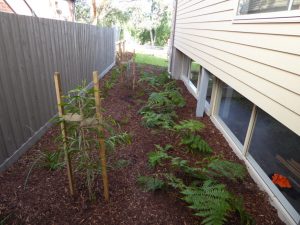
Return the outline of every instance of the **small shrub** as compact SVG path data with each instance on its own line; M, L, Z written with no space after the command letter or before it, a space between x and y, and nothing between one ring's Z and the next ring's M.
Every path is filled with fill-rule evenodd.
M161 180L157 178L148 176L140 176L137 178L137 182L142 186L144 190L148 192L151 191L155 191L161 189L165 186L165 183Z

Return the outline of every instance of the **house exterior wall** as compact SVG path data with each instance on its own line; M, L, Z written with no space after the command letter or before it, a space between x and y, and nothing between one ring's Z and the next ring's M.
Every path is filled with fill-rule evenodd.
M6 4L7 3L2 0L0 0L0 11L3 12L9 13L13 13L12 9Z
M238 20L234 20L235 10L238 4L236 0L185 0L177 2L177 9L174 40L174 47L200 64L220 79L232 87L262 109L300 136L300 17L289 20L275 19L269 19L270 22L253 20L244 22Z

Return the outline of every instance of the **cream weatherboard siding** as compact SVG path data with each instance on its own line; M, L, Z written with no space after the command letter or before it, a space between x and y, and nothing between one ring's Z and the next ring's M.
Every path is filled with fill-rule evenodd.
M300 136L300 19L296 22L284 23L270 19L270 23L265 23L254 21L250 23L238 23L234 18L234 12L237 4L237 0L185 0L181 1L179 0L177 6L177 11L174 42L174 46L183 53L199 63L220 79L231 86L251 101L288 127Z

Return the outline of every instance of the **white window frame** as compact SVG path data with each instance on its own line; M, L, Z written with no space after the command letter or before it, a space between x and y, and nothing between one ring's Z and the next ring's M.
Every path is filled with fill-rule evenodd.
M261 13L254 14L238 15L238 11L239 5L240 0L236 0L235 8L234 12L233 23L268 23L289 22L300 22L300 9L298 10L291 10L292 5L295 0L290 1L288 10L275 12Z
M198 94L199 90L198 88L200 83L200 79L199 79L201 72L201 70L199 72L198 76L197 87L195 87L195 86L190 80L191 69L192 59L187 56L184 57L186 57L184 65L182 67L181 75L181 79L185 84L191 94L197 99ZM200 63L201 68L202 68L201 64Z
M243 145L236 137L228 127L222 120L219 116L219 110L222 92L222 83L224 82L216 78L215 79L215 88L213 96L211 100L211 118L213 122L221 131L224 135L225 139L227 140L234 151L240 157L245 160L245 162L250 164L267 188L266 191L272 194L274 198L278 200L279 205L290 217L294 222L300 225L300 215L293 207L280 191L276 187L261 168L252 157L249 152L250 145L256 122L257 114L257 107L254 103L245 139Z

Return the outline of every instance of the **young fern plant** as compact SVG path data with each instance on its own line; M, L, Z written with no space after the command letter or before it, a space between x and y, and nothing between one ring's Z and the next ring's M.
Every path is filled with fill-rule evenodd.
M156 149L156 151L151 151L153 152L148 153L148 162L150 166L150 167L154 168L158 165L161 165L161 163L163 160L170 159L170 157L167 153L167 151L174 147L171 145L167 145L163 147L162 147L159 145L155 145Z
M243 200L240 198L235 196L226 189L225 185L219 183L213 180L208 179L203 181L203 183L198 186L199 182L194 182L190 185L186 185L183 180L177 177L172 174L165 174L166 182L168 185L176 189L178 189L183 196L182 199L190 205L188 206L195 211L195 215L199 216L203 218L202 224L207 225L222 225L227 222L228 218L231 214L235 212L240 216L240 220L242 225L254 225L255 223L254 219L247 213L244 207Z
M201 131L205 126L204 125L204 124L196 120L185 120L178 122L180 123L174 126L174 130L179 133L182 137L181 140L181 144L187 146L189 151L204 153L211 153L212 151L211 147L207 144L207 142L202 139L201 136L197 135L197 132Z
M160 179L155 177L147 176L139 176L137 179L138 184L147 192L152 191L152 192L158 190L163 189L165 186L165 182Z
M150 128L159 127L167 129L171 129L175 123L174 121L177 117L175 110L176 108L185 106L185 101L179 90L175 87L173 82L169 82L173 84L172 85L168 83L164 85L164 90L159 92L155 92L151 93L148 99L147 103L139 112L142 116L142 122L145 126Z

